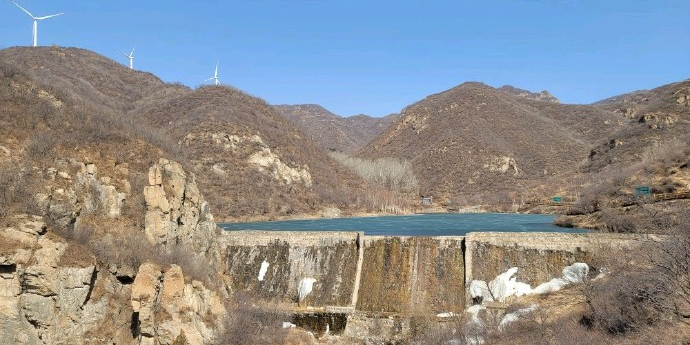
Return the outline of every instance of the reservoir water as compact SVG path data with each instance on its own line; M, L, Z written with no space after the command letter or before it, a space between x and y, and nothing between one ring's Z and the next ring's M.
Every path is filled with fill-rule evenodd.
M575 228L563 228L553 225L556 215L526 214L483 213L466 214L458 213L436 213L434 214L419 214L399 216L387 216L346 218L295 220L260 222L236 223L220 223L219 226L225 230L258 230L289 231L363 231L367 235L406 236L463 236L469 232L493 231L502 232L526 232L530 231L553 232L586 232L587 230Z

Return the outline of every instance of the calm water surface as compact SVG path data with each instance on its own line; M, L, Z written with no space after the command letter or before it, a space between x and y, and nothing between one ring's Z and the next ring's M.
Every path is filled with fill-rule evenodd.
M240 223L219 223L220 227L226 230L273 230L296 231L363 231L368 235L409 236L462 236L469 232L488 231L511 232L541 231L556 232L587 232L583 229L576 229L561 228L553 225L556 215L484 213L470 214L440 213L438 214L420 214L400 216L363 217L349 218L319 219Z

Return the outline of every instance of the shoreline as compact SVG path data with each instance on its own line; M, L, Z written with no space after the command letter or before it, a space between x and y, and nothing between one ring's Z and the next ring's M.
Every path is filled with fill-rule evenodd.
M334 207L324 209L314 214L302 214L287 216L247 216L239 218L222 218L213 220L217 223L240 223L263 222L276 221L299 220L327 219L348 218L378 217L385 216L400 216L418 214L453 213L471 214L472 213L497 213L520 214L526 214L523 212L502 212L488 211L482 206L470 206L457 209L457 211L450 212L447 208L438 207L426 208L420 208L412 210L404 210L400 212L378 212L352 211L342 211Z

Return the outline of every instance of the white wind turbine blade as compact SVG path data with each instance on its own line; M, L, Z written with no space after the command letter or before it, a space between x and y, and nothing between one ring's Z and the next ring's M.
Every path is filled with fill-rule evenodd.
M12 1L14 4L30 16L31 18L36 19L30 12L22 7L16 3L17 2Z
M65 13L57 13L59 14L55 14L41 17L36 17L33 19L40 20L41 20L49 18L58 16L63 14Z
M134 46L131 52L130 51L130 56L134 56L133 55L135 48Z
M218 63L217 61L215 69L214 78L218 78Z
M129 58L130 56L127 54L123 52L122 53L124 56Z

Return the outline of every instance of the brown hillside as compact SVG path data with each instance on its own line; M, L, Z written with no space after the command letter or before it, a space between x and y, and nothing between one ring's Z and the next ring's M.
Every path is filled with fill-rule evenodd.
M583 167L583 171L587 172L605 169L619 169L623 166L628 166L638 162L658 159L670 147L680 143L686 143L690 134L690 79L681 82L665 85L649 91L640 91L615 97L596 103L597 107L609 110L624 117L627 122L627 126L607 136L605 142L601 142L591 151L588 162Z
M547 91L545 90L537 93L522 89L509 85L505 85L497 89L521 97L528 99L535 100L550 102L555 103L561 103L558 99Z
M59 140L76 141L86 150L95 145L105 149L117 158L106 158L125 162L128 155L145 156L153 147L161 151L153 156L164 155L185 165L196 173L198 182L219 219L269 218L303 213L316 214L323 207L333 205L346 207L357 198L358 192L366 183L340 166L265 102L228 87L206 87L194 90L175 84L164 84L152 74L129 70L120 64L92 52L75 48L41 47L36 48L11 48L0 51L0 60L11 75L18 74L27 85L19 87L57 104L65 118L53 116L51 112L25 109L29 101L22 101L11 93L3 101L3 115L30 113L40 118L10 118L14 121L30 121L21 125L2 125L6 146L12 151L26 149L27 140L41 141L42 146L56 146L50 141L43 142L34 134L51 133L50 137L70 135ZM48 150L47 156L57 160L66 148ZM95 137L82 142L81 131ZM83 124L94 127L98 131L84 130ZM16 87L8 78L7 88ZM134 142L139 149L129 149ZM107 159L96 155L93 160Z
M303 105L276 105L276 109L316 142L319 147L327 150L351 153L361 148L381 133L397 118L398 114L393 114L380 118L376 118L365 115L359 115L348 117L341 117L318 105L311 104Z
M151 73L130 70L123 65L105 57L84 49L74 48L40 47L31 49L24 47L16 47L0 50L0 59L9 63L46 85L52 85L60 88L66 96L73 102L88 102L105 106L117 110L126 110L132 108L133 103L157 91L167 85Z
M46 214L49 220L56 222L71 218L80 209L46 208L43 202L59 202L65 198L81 209L87 201L63 194L78 173L82 173L86 164L95 164L105 183L126 194L128 202L123 205L123 213L126 217L113 222L110 227L122 231L139 231L143 225L143 191L149 167L161 157L169 157L165 147L152 142L125 118L92 106L90 102L74 100L75 94L61 85L46 85L37 80L34 73L18 66L4 58L4 51L0 51L0 109L0 211L0 218L13 212L23 213ZM40 53L30 52L29 57L37 57L32 61L40 61ZM48 195L41 203L39 194ZM50 49L38 48L45 53Z
M597 107L608 109L618 114L628 123L623 128L609 134L590 151L588 158L581 166L580 172L589 178L589 183L583 184L582 199L571 212L577 214L597 213L601 223L616 231L635 231L636 225L643 226L642 219L650 219L649 215L641 215L651 212L659 219L666 209L663 203L668 202L687 207L690 190L690 79L646 91L640 91L615 97L596 103ZM652 196L635 196L636 186L649 186ZM644 207L623 209L628 206L653 203L658 202L663 205L653 211ZM624 213L627 220L623 221L619 216L611 216L616 213Z
M399 120L357 154L366 157L393 157L411 160L423 194L450 199L480 194L497 196L503 198L514 198L519 194L528 194L530 188L554 176L560 176L576 170L580 162L586 157L591 147L608 133L621 127L623 122L611 112L590 106L564 105L541 101L536 101L478 83L466 83L457 87L429 97L404 109Z
M264 101L228 87L208 86L193 91L181 92L173 97L169 96L142 106L134 111L135 117L143 119L150 125L159 128L181 145L198 177L200 185L206 192L218 215L232 218L285 216L298 213L313 213L326 203L340 203L360 188L363 181L333 160L285 118Z

